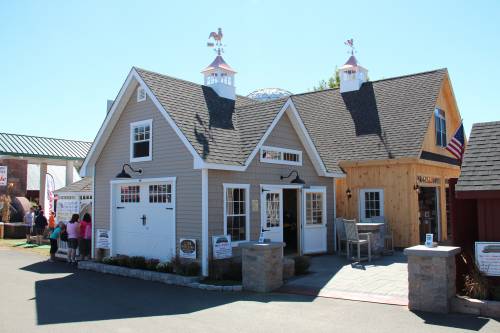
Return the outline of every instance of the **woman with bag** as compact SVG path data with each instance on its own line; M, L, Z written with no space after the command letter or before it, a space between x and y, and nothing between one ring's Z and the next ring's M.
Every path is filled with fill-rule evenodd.
M68 263L76 263L76 251L78 247L78 240L80 233L80 223L78 222L79 218L79 214L73 214L71 219L67 225L66 229L68 236Z

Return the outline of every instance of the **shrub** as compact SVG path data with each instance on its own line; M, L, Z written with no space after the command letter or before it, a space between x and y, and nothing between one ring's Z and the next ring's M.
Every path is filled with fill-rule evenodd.
M173 267L172 263L168 262L161 262L157 264L156 269L158 272L169 273L173 273Z
M483 300L488 299L490 292L490 287L488 279L482 273L479 269L471 255L466 253L461 254L461 258L467 266L468 270L464 277L464 291L465 295L469 297Z
M128 256L124 255L120 255L116 257L116 259L117 265L125 267L129 267L130 263L130 258Z
M297 256L293 258L295 263L295 274L298 275L306 274L308 272L310 265L310 257L306 256Z
M156 270L157 265L161 262L157 259L147 259L145 263L146 269L149 270Z
M178 274L186 276L195 276L199 275L200 270L200 266L198 262L192 261L190 262L188 262L182 263L180 267L181 267L180 272L178 272Z
M117 265L118 263L117 259L113 257L103 257L101 261L104 264L113 265Z
M146 261L145 257L141 256L133 256L129 258L129 262L128 264L130 268L139 269L145 269L146 267Z

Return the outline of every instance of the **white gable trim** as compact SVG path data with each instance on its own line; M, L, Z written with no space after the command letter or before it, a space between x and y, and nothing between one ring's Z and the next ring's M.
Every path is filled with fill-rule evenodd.
M135 90L137 83L141 87L145 89L146 93L180 139L184 144L193 157L195 165L200 163L202 159L174 121L134 68L132 68L120 90L99 131L83 163L79 174L83 177L91 174L98 157L102 151L112 131L119 119L121 114L129 100Z

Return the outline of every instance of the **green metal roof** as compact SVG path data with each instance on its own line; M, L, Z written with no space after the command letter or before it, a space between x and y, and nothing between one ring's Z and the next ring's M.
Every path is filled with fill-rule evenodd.
M71 160L77 160L84 159L92 144L92 142L79 141L62 139L41 137L15 134L0 133L0 155L5 155L31 157L36 157Z

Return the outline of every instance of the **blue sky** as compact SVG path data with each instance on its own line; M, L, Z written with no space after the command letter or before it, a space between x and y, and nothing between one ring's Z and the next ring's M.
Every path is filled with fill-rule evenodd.
M494 1L267 1L83 1L14 1L0 0L0 62L2 69L0 84L1 113L0 132L18 133L86 140L93 140L104 118L107 99L114 99L132 65L196 82L202 83L200 71L213 60L214 54L206 45L208 34L220 27L224 29L226 49L225 59L238 73L236 79L237 93L245 95L258 88L279 87L297 93L307 91L345 62L348 56L343 41L354 37L359 61L368 69L372 80L408 74L445 67L449 70L456 98L468 133L473 122L500 120L500 101L498 97L500 74L500 1Z

